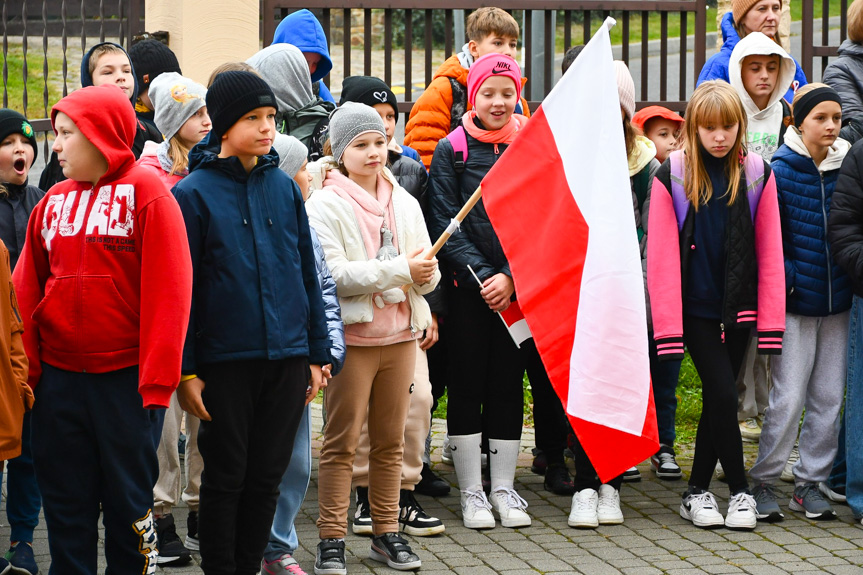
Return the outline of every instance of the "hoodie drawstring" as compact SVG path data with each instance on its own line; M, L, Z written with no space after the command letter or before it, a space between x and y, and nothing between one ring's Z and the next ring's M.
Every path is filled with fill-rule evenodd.
M240 200L239 193L236 189L235 192L235 197L237 204L238 210L242 218L243 224L244 226L248 225L248 221L244 214L243 213L242 207L242 203Z

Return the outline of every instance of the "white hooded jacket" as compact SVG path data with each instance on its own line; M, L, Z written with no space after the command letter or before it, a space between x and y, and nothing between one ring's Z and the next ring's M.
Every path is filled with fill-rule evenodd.
M747 142L749 151L759 155L768 163L780 145L779 136L782 129L784 116L782 100L795 78L796 64L781 46L760 32L752 32L738 42L731 55L729 62L729 82L741 97L748 119ZM777 82L771 95L767 107L762 110L756 105L744 87L741 74L741 64L744 58L753 55L780 55L780 68Z

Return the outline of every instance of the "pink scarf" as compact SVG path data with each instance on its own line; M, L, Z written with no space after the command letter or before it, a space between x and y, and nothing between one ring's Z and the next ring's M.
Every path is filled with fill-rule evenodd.
M350 203L355 214L369 259L375 259L382 244L382 228L386 225L392 233L394 247L398 250L398 238L393 205L391 200L393 189L392 185L380 172L377 177L377 199L352 180L345 176L337 170L330 170L322 185L329 187L338 195Z
M478 116L474 108L464 114L462 118L462 123L466 131L474 138L484 143L505 144L510 144L515 138L518 132L526 125L528 118L519 114L512 114L507 124L498 130L487 130L480 128L475 124L474 119Z

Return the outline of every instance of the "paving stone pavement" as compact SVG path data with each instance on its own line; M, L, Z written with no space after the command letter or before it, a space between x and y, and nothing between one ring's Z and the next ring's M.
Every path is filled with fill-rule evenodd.
M530 472L533 430L526 427L516 480L516 489L528 502L533 526L516 530L499 527L484 531L468 530L461 525L457 490L442 498L417 497L430 515L443 519L447 533L432 538L408 538L424 563L421 572L427 575L471 575L536 573L602 575L618 574L647 575L665 573L672 575L744 573L756 575L828 573L835 575L863 575L863 527L854 521L848 506L837 505L838 521L813 522L783 506L786 521L776 524L759 524L754 532L737 532L725 529L709 531L696 528L679 517L680 494L685 488L685 481L658 481L645 463L639 466L643 478L640 482L624 484L620 495L625 524L580 531L567 526L570 498L551 494L543 489L542 478ZM294 557L312 574L317 536L317 472L316 461L311 486L296 524L301 545ZM346 543L349 575L396 573L390 568L367 559L370 539L349 534ZM433 463L435 470L454 485L456 480L453 468L440 462L445 422L434 421ZM39 524L33 546L44 574L50 563L44 521ZM157 570L161 574L201 574L200 557L195 555L192 565ZM187 508L174 509L180 536L185 536ZM729 492L724 484L718 482L712 486L724 510ZM8 540L9 534L5 513L0 513L0 541ZM747 467L753 463L758 445L746 444ZM320 407L314 404L313 429L321 429ZM781 494L790 498L791 484L778 485ZM320 434L316 433L313 447L316 453L320 446ZM104 556L100 548L100 572L105 572ZM687 471L691 462L682 457L683 468Z

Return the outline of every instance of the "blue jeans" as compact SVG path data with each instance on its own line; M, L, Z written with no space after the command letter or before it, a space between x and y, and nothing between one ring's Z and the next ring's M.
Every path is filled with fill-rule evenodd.
M299 544L294 522L302 504L308 487L311 474L311 431L310 408L306 405L295 438L291 461L282 478L279 488L280 492L267 546L263 557L268 561L275 561L285 554L293 555Z
M846 428L858 430L863 428L863 299L855 295L853 301L849 324L848 359L846 386L846 399L844 421ZM857 519L863 516L863 439L859 433L846 433L844 446L846 459L847 475L845 484L847 501Z
M652 332L648 333L650 369L652 386L658 425L658 434L660 443L673 448L676 437L675 423L677 402L676 391L682 362L678 360L670 361L659 361L656 346Z
M6 508L7 518L11 527L10 541L33 543L33 534L38 523L41 506L41 497L37 482L33 463L31 439L31 412L26 412L23 419L22 448L21 455L7 462L7 495ZM2 472L0 472L0 481L2 481Z

